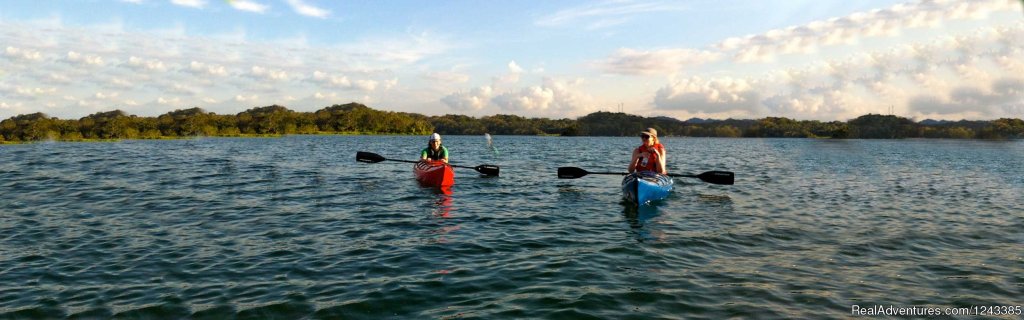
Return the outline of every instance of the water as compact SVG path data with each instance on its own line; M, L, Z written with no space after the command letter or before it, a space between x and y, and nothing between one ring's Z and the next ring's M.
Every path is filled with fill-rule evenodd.
M427 143L424 137L364 136L296 136L273 139L211 139L101 143L48 143L0 146L0 317L9 318L361 318L484 318L850 318L852 305L937 306L1024 305L1024 142L924 140L866 141L665 138L670 172L683 173L724 170L737 172L735 186L716 186L680 177L671 196L653 206L636 209L622 203L618 176L594 175L572 180L554 179L557 166L577 166L592 171L623 171L636 138L493 137L494 153L483 136L445 136L455 165L500 164L501 178L478 177L472 169L458 169L451 195L415 184L410 163L356 163L355 151L375 152L392 159L413 160Z

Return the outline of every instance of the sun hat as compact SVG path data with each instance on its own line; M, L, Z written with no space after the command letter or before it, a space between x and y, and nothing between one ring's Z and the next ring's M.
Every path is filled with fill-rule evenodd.
M655 137L657 137L657 133L656 129L652 128L648 128L644 131L641 131L641 134L644 134L649 135Z

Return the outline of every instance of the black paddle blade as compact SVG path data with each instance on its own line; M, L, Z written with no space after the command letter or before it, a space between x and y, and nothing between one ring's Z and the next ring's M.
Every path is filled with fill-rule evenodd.
M358 162L373 163L381 162L387 160L384 157L374 153L358 151L356 157Z
M701 174L696 177L705 182L716 184L727 185L734 185L734 173L726 171L709 171Z
M588 174L586 170L576 167L559 167L557 170L557 174L558 178L563 179L573 179L582 177Z
M499 176L499 174L500 168L496 165L488 165L484 164L486 165L479 165L473 168L475 169L475 170L484 175L491 176Z

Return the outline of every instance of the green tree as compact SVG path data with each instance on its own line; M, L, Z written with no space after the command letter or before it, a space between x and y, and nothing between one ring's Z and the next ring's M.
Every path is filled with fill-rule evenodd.
M83 129L83 136L90 138L111 139L117 139L136 138L139 130L134 127L134 116L130 116L120 110L114 110L112 111L95 113L80 119L79 120L79 127Z
M848 123L855 138L872 139L890 139L916 137L917 128L919 125L906 118L889 115L882 115L868 114L849 121Z
M951 128L946 128L944 134L941 136L945 138L960 139L969 139L974 137L974 132L966 128L962 127L949 127Z
M715 128L715 137L740 137L741 133L739 129L733 126L729 125L720 126Z
M60 137L59 129L57 125L58 119L49 117L41 112L24 115L19 115L0 122L0 131L4 135L6 140L13 141L26 141L55 140Z

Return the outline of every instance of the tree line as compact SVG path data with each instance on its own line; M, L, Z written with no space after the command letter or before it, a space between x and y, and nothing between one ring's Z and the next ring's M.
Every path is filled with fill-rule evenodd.
M720 137L752 137L893 139L908 138L1004 139L1024 139L1024 120L1007 118L989 121L929 121L915 122L907 118L890 115L869 114L847 121L796 120L779 117L770 117L754 120L706 120L694 119L683 121L668 117L645 117L623 113L597 112L575 119L528 118L512 115L496 115L477 118L463 115L426 116L421 114L375 110L359 103L329 106L314 112L299 112L277 105L253 108L234 115L220 115L197 108L177 110L154 117L140 117L117 110L97 113L75 120L50 117L42 113L20 115L0 121L0 142L22 142L48 140L75 141L98 139L158 139L203 136L222 137L261 135L314 134L387 134L426 135L431 133L473 135L488 133L502 135L621 136L632 136L644 128L653 127L663 136Z

